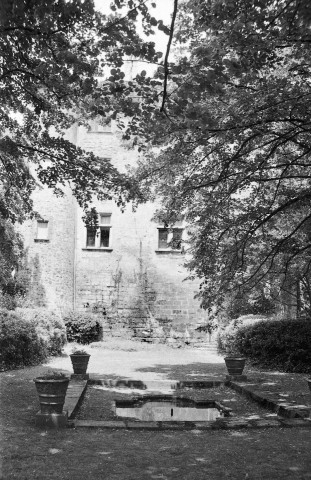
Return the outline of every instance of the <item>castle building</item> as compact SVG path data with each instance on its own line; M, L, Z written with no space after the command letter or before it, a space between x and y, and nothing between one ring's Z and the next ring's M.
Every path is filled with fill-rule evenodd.
M30 273L30 296L34 304L63 312L70 310L97 311L103 315L107 329L146 340L200 344L214 342L208 334L200 332L196 329L207 321L207 313L200 308L199 301L193 297L199 289L199 283L184 279L189 275L183 264L186 256L182 244L185 233L182 223L175 225L172 232L152 220L156 205L149 203L141 205L134 211L129 205L123 213L113 201L93 202L99 214L99 230L95 233L87 229L82 220L82 211L68 188L64 197L56 197L48 188L38 188L33 197L35 210L39 212L43 219L28 221L22 227L27 257L27 267ZM113 165L122 171L127 164L133 165L137 158L136 152L125 147L113 125L108 127L93 122L89 129L75 124L68 133L67 138L80 147L101 157L110 159Z

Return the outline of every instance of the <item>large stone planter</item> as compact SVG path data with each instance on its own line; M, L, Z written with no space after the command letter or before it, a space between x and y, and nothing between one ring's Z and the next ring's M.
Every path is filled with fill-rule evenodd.
M228 372L229 375L233 377L241 376L243 372L245 366L246 358L242 357L239 357L229 356L224 358Z
M66 394L69 382L69 378L67 377L54 379L50 378L39 377L34 379L34 380L39 398L41 413L45 415L58 414L62 414L65 401Z

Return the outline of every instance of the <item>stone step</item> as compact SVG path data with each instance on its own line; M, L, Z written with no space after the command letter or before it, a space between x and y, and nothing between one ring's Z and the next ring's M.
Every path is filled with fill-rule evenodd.
M218 349L217 344L207 343L202 342L199 342L192 344L194 347L205 349L211 351L217 351Z

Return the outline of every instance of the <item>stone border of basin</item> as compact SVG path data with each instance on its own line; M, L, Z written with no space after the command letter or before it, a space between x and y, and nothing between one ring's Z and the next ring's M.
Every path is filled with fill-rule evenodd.
M110 387L118 387L122 386L126 387L139 389L143 391L147 388L142 381L123 379L122 378L116 379L108 379L104 380L100 379L90 378L88 381L88 385L98 385ZM210 379L212 380L203 380L193 381L195 380L176 381L175 383L172 381L167 381L164 383L170 384L174 383L177 388L196 388L200 389L217 387L224 384L224 379L218 380ZM243 377L243 379L247 377Z
M85 420L74 420L73 423L74 428L91 428L114 429L141 430L215 430L222 429L227 430L247 428L251 428L294 427L311 427L311 419L269 419L264 417L256 419L249 419L241 417L242 418L220 419L216 419L215 421L207 422L144 422L140 421L136 422L126 421L107 421Z
M225 385L244 395L268 409L285 418L300 418L311 420L311 408L305 405L297 405L296 403L281 399L277 392L269 392L269 390L264 391L256 391L256 388L251 388L259 384L248 382L247 383L232 381L226 381Z
M276 411L275 408L280 405L272 401L269 395L266 397L257 393L254 395L250 393L251 382L247 383L219 380L214 380L198 381L201 387L205 384L205 388L212 386L224 384L244 395L250 396L253 400L278 413L282 411L283 417L275 417L271 418L271 413L259 418L235 417L218 418L214 421L200 422L165 422L161 421L155 422L148 422L124 420L105 421L89 420L78 420L74 418L85 393L88 384L98 384L98 382L91 379L89 381L71 380L68 389L64 408L68 413L68 427L83 428L119 429L130 430L210 430L223 429L228 430L248 428L252 428L256 429L260 428L285 427L304 427L311 428L311 417L307 418L300 415L300 411L296 405L281 405L283 409ZM192 381L188 383L192 386L197 382ZM183 385L188 382L182 382Z

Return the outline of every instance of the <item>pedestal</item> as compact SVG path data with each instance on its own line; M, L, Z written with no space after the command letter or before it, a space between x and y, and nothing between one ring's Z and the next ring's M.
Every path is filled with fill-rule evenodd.
M73 380L89 380L89 374L71 374L71 377L69 377Z
M51 414L43 414L39 411L36 415L36 419L35 420L36 426L43 428L65 428L67 427L68 419L68 415L67 411L60 414L53 413Z
M227 381L235 381L242 382L247 381L247 376L245 375L234 375L236 376L231 375L227 375L226 378Z

